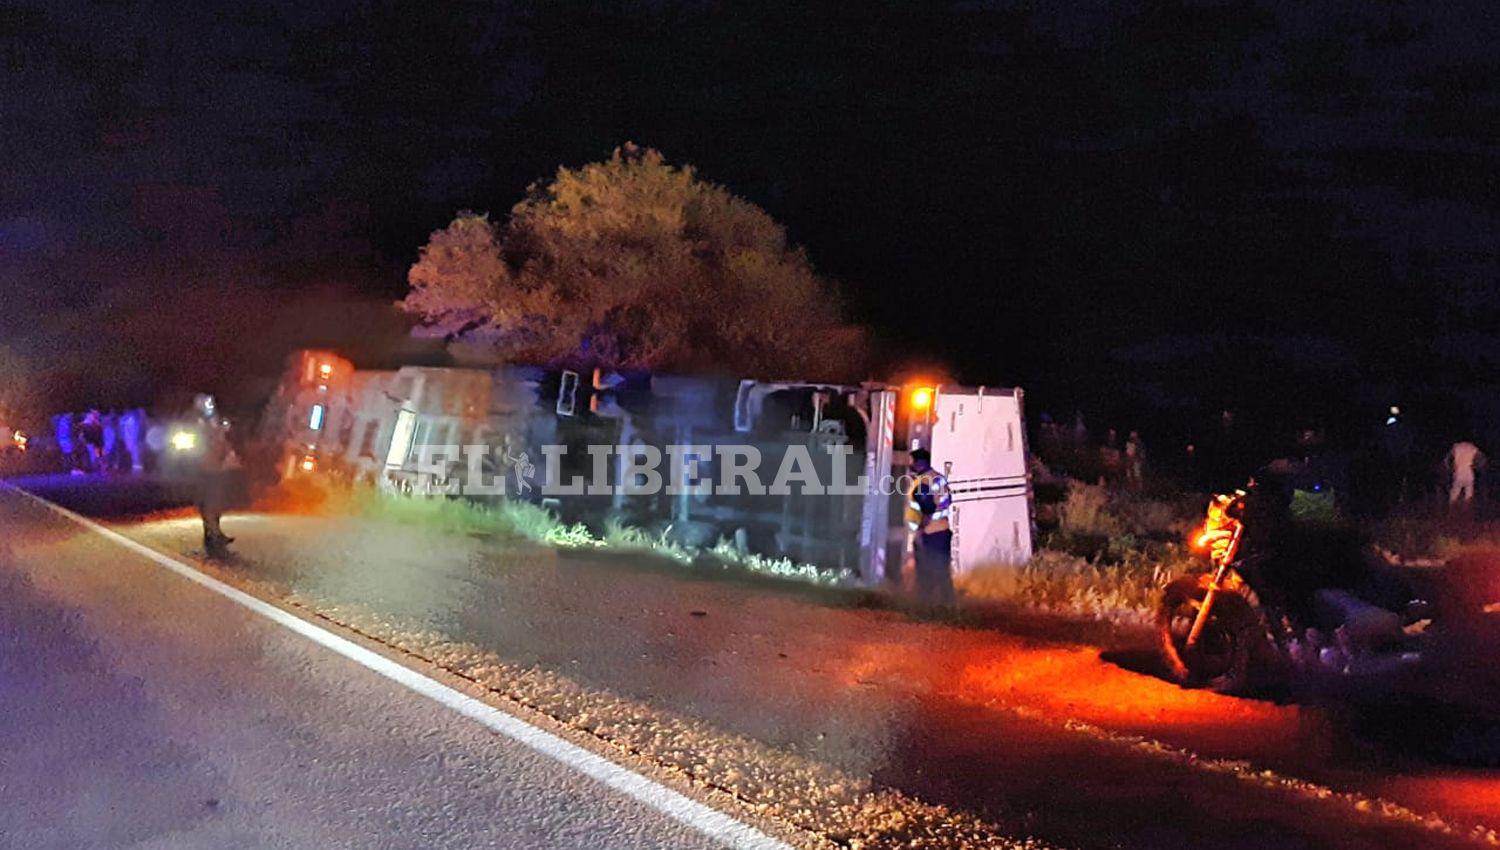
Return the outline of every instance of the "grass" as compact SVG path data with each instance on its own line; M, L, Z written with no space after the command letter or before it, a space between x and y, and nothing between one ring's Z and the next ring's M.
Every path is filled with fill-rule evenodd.
M1113 491L1102 485L1071 481L1062 501L1056 504L1057 527L1030 561L1021 565L1005 564L981 567L955 581L966 598L1010 604L1082 618L1126 624L1143 624L1152 621L1161 590L1172 578L1202 568L1182 543L1204 508L1198 499L1163 499Z
M1108 491L1104 486L1075 481L1070 482L1065 500L1058 508L1059 528L1065 534L1090 537L1107 537L1122 533L1125 528L1125 522L1110 509Z
M1440 506L1415 506L1396 513L1374 526L1371 537L1377 546L1403 559L1444 561L1475 552L1492 552L1500 550L1500 519L1478 518L1460 513L1450 514Z
M850 570L830 570L812 564L795 562L785 557L773 558L742 551L730 541L721 538L708 553L727 566L736 566L755 573L796 579L818 584L835 585L852 581L855 577Z
M706 557L726 568L743 570L751 573L827 585L843 584L854 578L849 571L831 570L785 558L775 558L741 551L730 542L722 539L713 547L704 551L672 540L669 526L657 534L610 519L599 535L582 523L564 524L550 510L529 502L501 499L489 504L457 499L388 496L373 492L362 492L355 497L357 511L365 516L459 534L483 533L565 549L596 549L622 554L642 554L689 566Z
M524 518L469 501L419 498L397 498L387 497L373 491L360 490L353 495L355 511L365 516L457 534L489 533L520 538L529 537L522 531L526 526L516 520Z
M1160 539L1178 535L1188 522L1181 505L1113 495L1102 486L1073 483L1060 509L1060 531L1027 564L981 567L955 581L966 598L1007 603L1077 617L1119 623L1150 622L1161 588L1172 578L1200 567L1181 544ZM650 556L681 565L716 564L722 568L828 586L848 584L856 577L850 572L744 551L725 538L706 550L686 546L670 537L671 527L655 533L610 519L598 534L582 523L564 524L550 510L529 502L503 499L483 503L459 499L396 497L365 491L355 495L356 510L363 515L458 534L490 534L562 549L588 549Z
M606 522L602 541L604 546L614 551L628 552L632 551L645 552L663 556L680 563L692 563L696 557L695 551L669 538L670 526L654 536L642 529L622 524L612 519Z
M1083 618L1125 624L1147 624L1152 621L1161 590L1173 578L1197 568L1197 563L1183 548L1167 557L1153 557L1143 553L1133 554L1117 562L1093 561L1061 551L1042 549L1026 564L982 567L958 579L957 585L967 598L1021 605L1029 608Z

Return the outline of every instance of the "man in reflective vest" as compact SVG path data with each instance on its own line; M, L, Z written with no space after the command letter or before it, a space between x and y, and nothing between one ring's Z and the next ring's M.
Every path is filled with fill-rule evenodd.
M915 582L918 596L924 603L943 606L952 605L954 598L950 566L952 535L950 525L951 497L947 479L932 468L930 452L921 448L911 451L905 515L907 527L912 536Z

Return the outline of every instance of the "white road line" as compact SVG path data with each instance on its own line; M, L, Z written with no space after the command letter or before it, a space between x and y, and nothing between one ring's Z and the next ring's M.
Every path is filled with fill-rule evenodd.
M205 574L195 568L39 496L3 481L0 486L25 496L56 513L324 647L607 786L728 847L744 850L794 850L790 846L751 826L490 705L439 682Z

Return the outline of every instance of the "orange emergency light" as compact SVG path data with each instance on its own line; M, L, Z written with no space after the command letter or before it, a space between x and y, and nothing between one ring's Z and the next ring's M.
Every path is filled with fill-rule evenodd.
M918 387L912 393L911 400L913 408L917 410L927 410L932 404L934 392L933 388L929 387Z

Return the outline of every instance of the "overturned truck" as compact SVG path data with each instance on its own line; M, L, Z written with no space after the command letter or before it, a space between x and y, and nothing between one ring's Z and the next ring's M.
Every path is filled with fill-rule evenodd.
M610 521L666 535L691 547L708 547L727 540L740 550L849 572L872 584L898 576L908 541L901 520L907 450L927 447L953 486L954 570L959 574L981 566L1022 563L1032 555L1033 529L1022 392L1010 389L742 380L648 373L510 366L494 369L407 367L386 371L363 370L330 351L294 353L261 422L261 437L275 448L280 476L319 475L375 487L394 496L526 499L544 504L563 520L598 527Z

